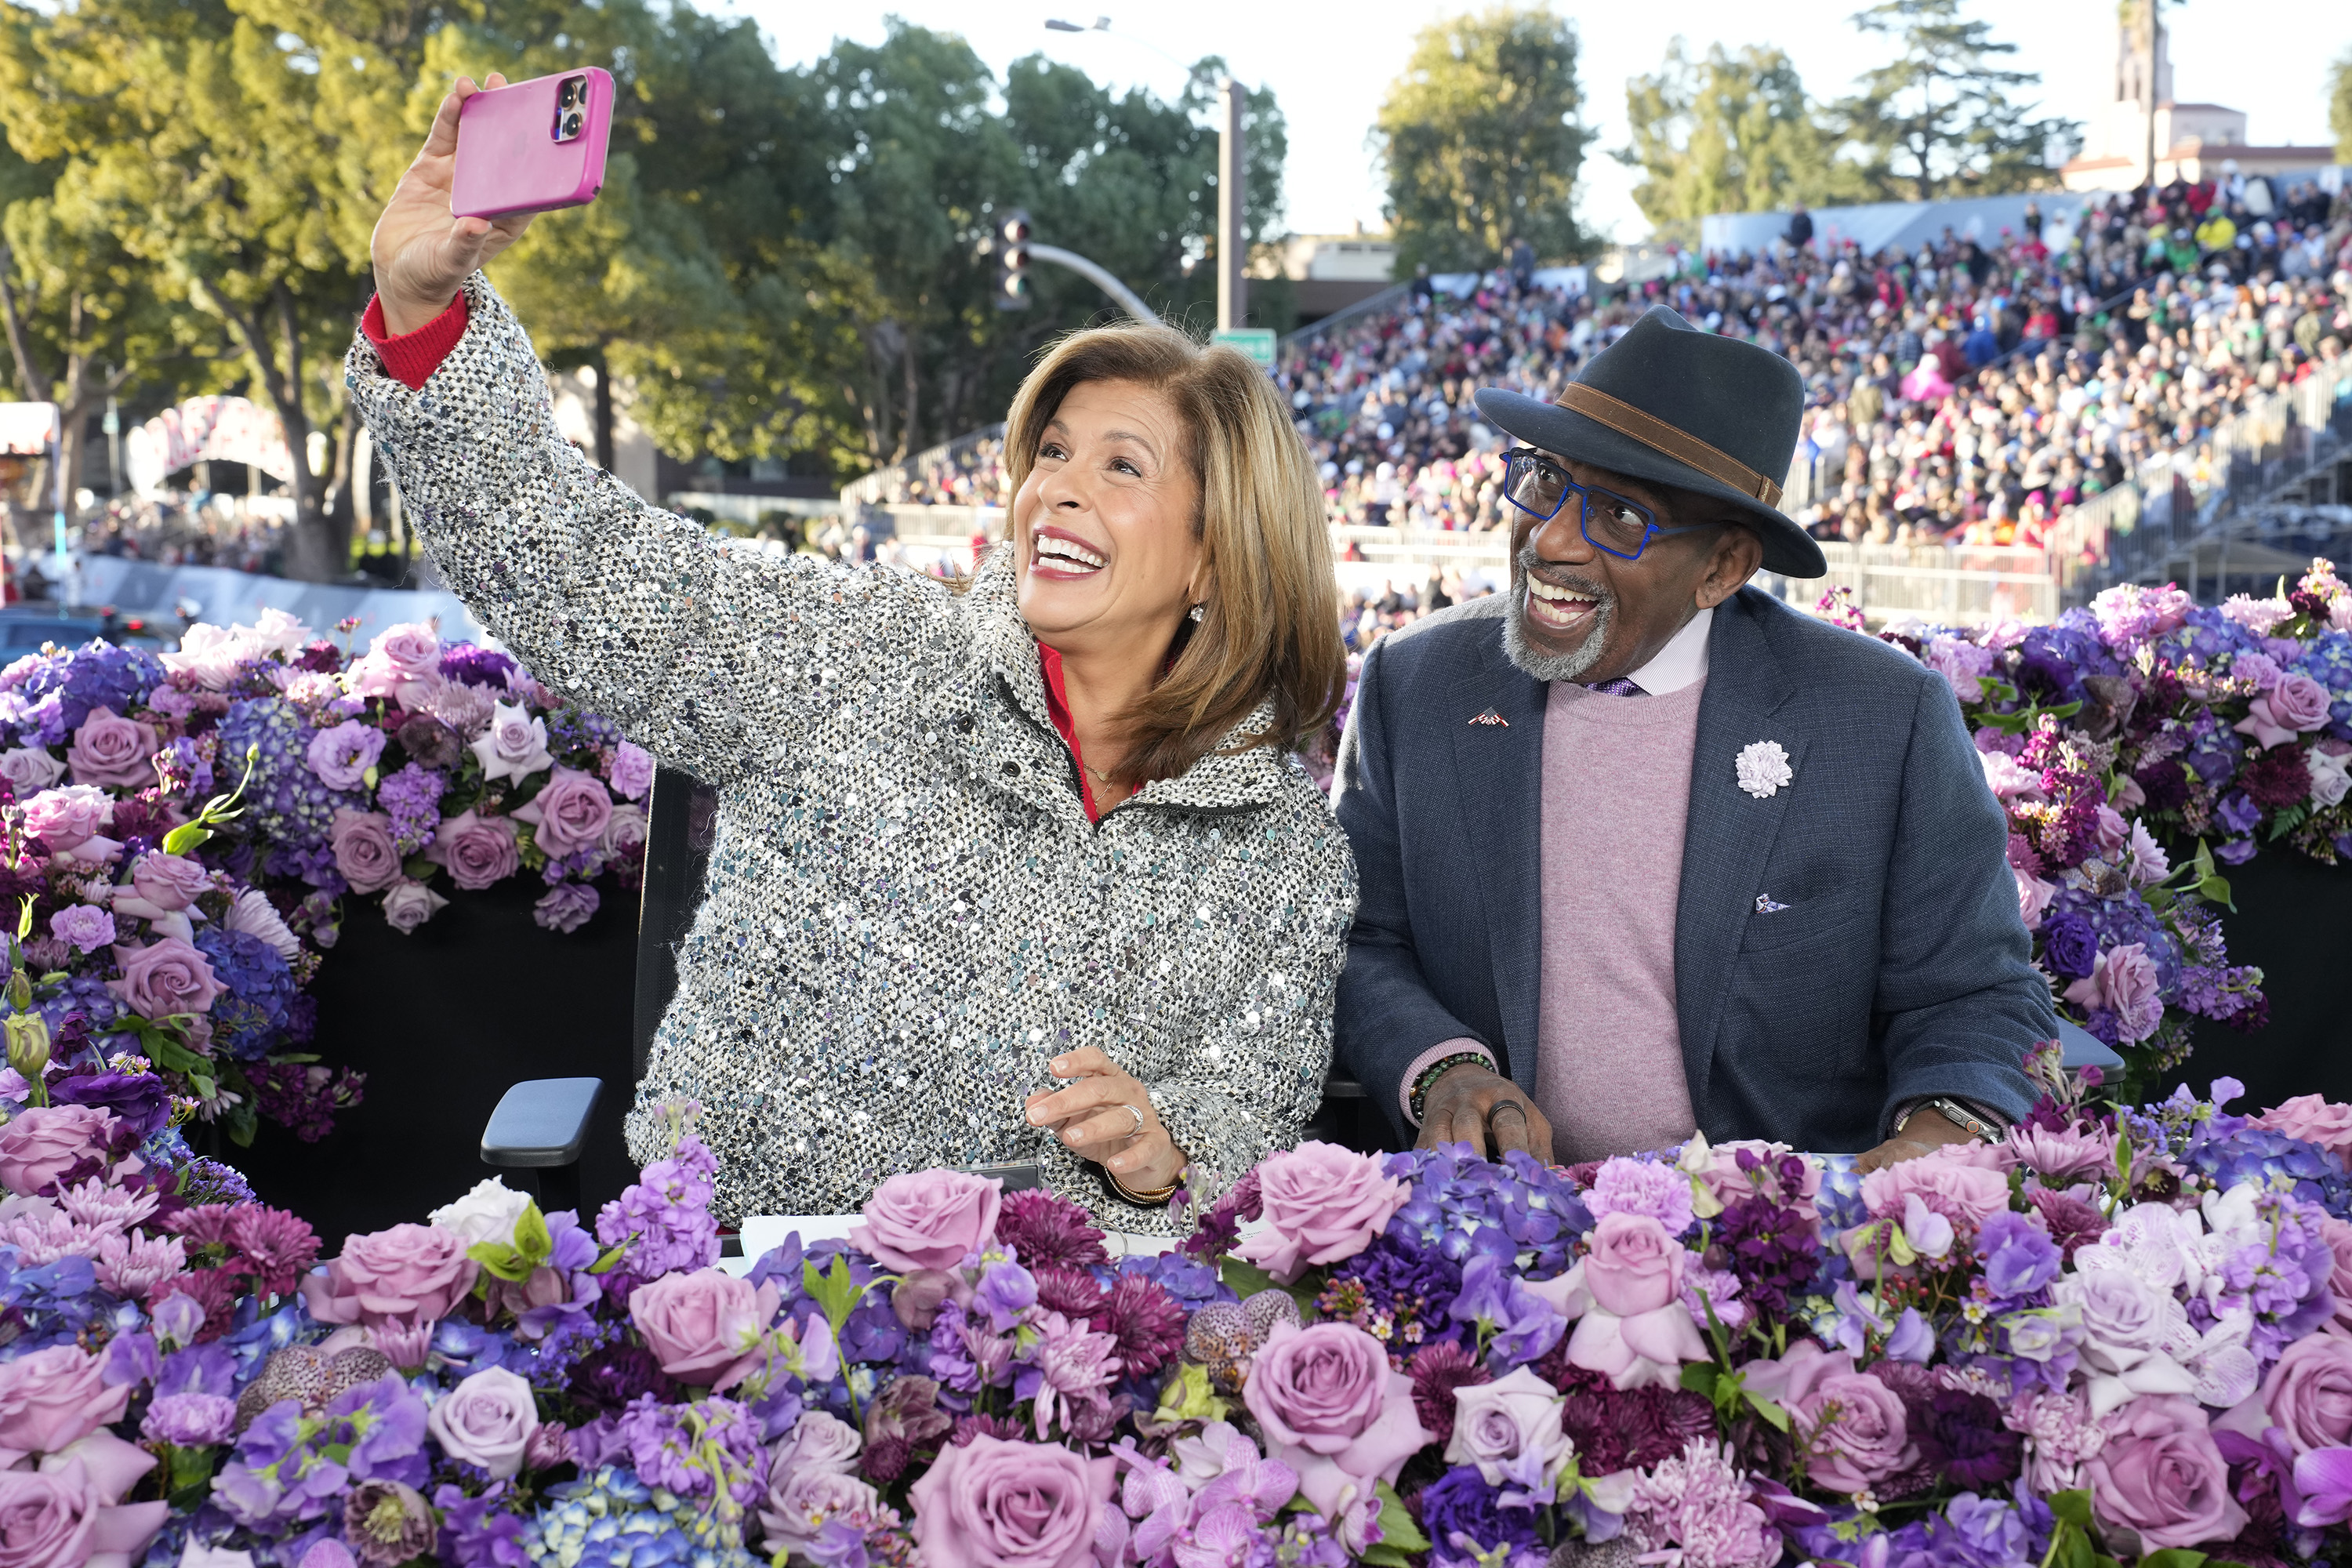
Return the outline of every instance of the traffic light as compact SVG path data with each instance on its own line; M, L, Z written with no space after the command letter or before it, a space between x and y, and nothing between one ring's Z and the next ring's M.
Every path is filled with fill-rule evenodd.
M1013 209L998 220L992 247L996 260L993 302L998 310L1026 310L1032 302L1028 269L1031 258L1028 245L1032 231L1030 217L1024 210Z

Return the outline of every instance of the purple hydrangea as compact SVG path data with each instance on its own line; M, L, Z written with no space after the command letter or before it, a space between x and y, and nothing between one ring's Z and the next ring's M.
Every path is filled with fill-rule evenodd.
M275 849L322 851L336 808L367 809L365 793L332 788L311 769L308 754L314 729L299 709L280 695L242 699L233 703L219 725L223 766L241 772L247 748L258 746L252 779L247 788L246 829ZM315 861L303 861L303 872L316 871ZM323 863L331 871L332 858L329 852Z
M446 776L412 762L380 779L376 792L377 807L390 817L395 844L404 855L415 853L433 838L442 819L438 804L446 788Z
M268 942L249 933L209 924L197 933L195 946L207 956L215 979L227 988L210 1009L215 1049L246 1060L258 1060L278 1046L288 1031L290 1009L299 992L288 963Z

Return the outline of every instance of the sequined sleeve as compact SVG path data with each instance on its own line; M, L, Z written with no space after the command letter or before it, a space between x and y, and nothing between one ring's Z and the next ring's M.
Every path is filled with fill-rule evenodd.
M524 329L480 274L466 285L471 320L462 339L420 390L393 381L362 334L346 362L352 393L431 559L476 617L550 687L612 719L656 754L711 782L724 782L787 742L796 727L822 716L864 664L950 635L953 602L943 584L908 571L847 567L810 555L777 555L711 536L700 524L659 510L593 464L558 432L545 374ZM887 618L892 637L864 635Z

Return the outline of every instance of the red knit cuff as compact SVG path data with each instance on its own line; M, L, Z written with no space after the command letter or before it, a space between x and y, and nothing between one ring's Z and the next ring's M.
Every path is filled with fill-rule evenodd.
M470 317L463 290L455 296L449 307L425 325L406 334L390 335L386 327L379 296L372 298L363 312L360 325L390 376L414 390L420 390L464 335Z

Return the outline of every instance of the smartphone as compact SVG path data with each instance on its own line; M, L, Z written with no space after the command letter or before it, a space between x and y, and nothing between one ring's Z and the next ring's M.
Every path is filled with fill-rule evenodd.
M595 198L604 182L614 91L613 79L605 70L589 68L477 92L461 105L452 192L453 216L494 218L584 205Z

